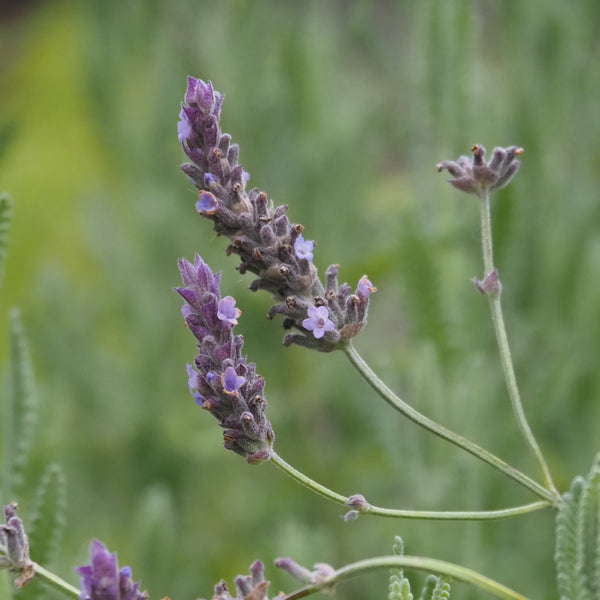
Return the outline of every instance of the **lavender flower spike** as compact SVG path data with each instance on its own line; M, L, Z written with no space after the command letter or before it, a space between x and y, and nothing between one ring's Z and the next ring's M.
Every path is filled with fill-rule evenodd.
M249 288L254 291L261 289L271 293L276 302L269 312L269 317L282 314L284 328L297 330L284 337L285 346L293 343L323 351L331 351L342 346L359 333L365 324L370 293L376 290L365 276L353 295L347 283L339 286L337 282L338 265L331 265L326 273L326 286L320 279L313 261L314 241L304 239L302 225L291 223L286 215L287 206L275 206L265 193L256 189L245 191L249 175L238 162L240 148L231 142L231 136L220 131L219 121L223 95L215 91L211 83L189 77L178 125L178 138L190 162L181 167L198 191L196 210L203 217L212 221L214 230L231 241L225 252L239 255L239 273L251 272L257 276ZM322 323L314 320L314 315L320 315L327 311Z
M516 146L505 148L496 147L489 162L484 161L486 151L484 147L475 143L471 148L472 160L465 156L459 157L457 161L442 161L436 167L439 173L445 169L454 177L448 182L461 191L468 193L473 193L481 197L491 191L502 188L510 182L520 166L520 161L515 158L523 153L523 149Z
M198 342L198 352L193 365L187 365L188 388L196 403L213 415L224 429L224 447L245 457L249 463L260 463L270 458L274 435L271 425L264 415L266 400L263 393L265 380L256 373L256 365L248 362L241 352L243 345L242 336L233 334L233 329L241 312L235 306L235 299L229 296L221 298L219 286L220 274L214 275L209 266L197 255L193 264L183 259L178 262L185 287L175 288L185 301L182 311L186 324Z
M80 600L146 600L148 596L147 592L139 592L139 583L134 583L131 577L131 571L129 567L118 568L116 553L110 553L100 541L93 540L90 546L90 560L91 564L80 567L74 570L80 575L80 585L81 589Z

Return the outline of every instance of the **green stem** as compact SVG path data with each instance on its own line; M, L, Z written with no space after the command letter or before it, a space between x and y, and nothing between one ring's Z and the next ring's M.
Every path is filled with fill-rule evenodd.
M547 508L551 504L545 500L521 506L491 511L431 511L401 510L382 508L369 504L359 510L360 514L366 514L394 518L433 520L494 520L512 517ZM350 499L331 490L311 479L290 465L272 450L271 460L274 464L300 484L320 495L337 503L348 507Z
M452 563L430 558L415 556L382 556L356 562L345 566L337 570L329 577L294 592L285 597L284 600L295 600L309 595L316 592L330 590L336 584L362 574L381 569L413 568L449 576L455 579L462 581L489 592L496 597L506 600L527 600L526 597L497 582L471 570Z
M391 406L418 425L463 449L480 459L530 490L540 497L548 501L553 505L557 505L558 499L556 495L523 473L473 442L440 425L422 414L402 400L378 378L352 345L350 342L344 346L344 350L353 365L370 386Z
M8 572L3 570L0 574L0 600L11 600L11 587L9 584Z
M537 459L547 487L556 499L560 496L553 482L550 471L525 415L520 397L506 332L500 298L500 292L488 294L492 318L503 370L514 414L519 428L526 442ZM493 249L489 193L487 189L480 197L480 209L481 235L484 270L484 278L494 272Z
M49 571L40 565L34 562L33 565L37 577L39 577L52 587L66 594L75 598L79 598L80 592L78 589L53 573Z

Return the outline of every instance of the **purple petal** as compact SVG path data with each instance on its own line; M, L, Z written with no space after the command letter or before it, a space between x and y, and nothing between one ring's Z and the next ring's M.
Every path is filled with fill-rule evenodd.
M241 310L235 307L236 302L234 298L230 296L227 296L219 300L217 314L218 319L226 323L233 325L237 325L237 319L241 314Z
M305 241L302 235L300 233L294 243L294 249L297 259L305 259L312 262L313 256L314 241Z
M364 300L368 298L370 294L376 291L376 289L367 277L368 276L364 275L359 281L356 291L356 295L362 300Z
M224 391L229 394L235 394L243 384L245 382L245 378L237 375L236 371L233 367L229 366L222 375L222 383Z
M196 203L196 210L200 213L205 213L210 214L214 213L218 206L218 202L216 197L211 193L204 190L199 191L198 201Z
M180 145L186 140L192 138L194 134L192 125L186 113L183 108L182 108L179 114L180 119L177 124L178 138Z

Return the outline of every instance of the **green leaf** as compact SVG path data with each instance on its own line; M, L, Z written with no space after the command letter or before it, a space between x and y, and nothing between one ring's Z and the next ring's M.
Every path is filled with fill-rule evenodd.
M592 598L600 598L600 579L598 575L598 564L600 549L598 545L600 506L600 456L597 456L586 481L581 500L580 530L581 534L581 566L589 592Z
M35 392L33 372L29 347L22 326L18 309L13 309L9 316L10 357L9 370L10 392L4 408L3 421L4 456L3 473L3 494L7 497L12 497L23 481L23 471L27 461L28 453L32 443L36 419L37 400Z
M9 234L10 224L13 215L12 202L7 193L1 193L0 196L0 290L2 286L4 271L4 265L7 253L8 240Z
M438 582L438 578L433 575L428 575L425 582L424 586L419 597L419 600L432 600L433 594L437 586Z
M46 468L37 490L35 508L29 529L30 554L33 560L43 565L47 565L52 563L60 545L66 525L66 482L64 474L60 466L51 462Z
M57 464L51 463L46 468L36 492L35 508L28 527L28 534L30 549L30 556L34 561L47 567L53 563L64 534L66 523L66 483L63 471ZM53 590L46 587L42 579L34 578L28 585L15 592L15 600L44 600L48 598L62 597Z
M388 600L413 600L413 595L411 592L409 580L403 575L403 569L391 569L390 574ZM402 538L399 536L395 536L392 550L394 555L401 556L404 554L404 546Z
M431 600L450 600L450 595L451 587L450 583L452 579L447 576L441 576L439 577L435 577L436 583L432 593Z
M591 471L586 478L578 477L574 480L569 491L564 496L556 518L556 543L555 558L558 590L562 600L586 600L599 597L600 589L600 454L594 461Z

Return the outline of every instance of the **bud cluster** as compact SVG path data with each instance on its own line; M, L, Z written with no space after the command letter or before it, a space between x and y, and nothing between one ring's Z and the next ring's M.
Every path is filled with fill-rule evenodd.
M498 147L494 148L491 158L486 164L485 160L486 149L478 143L471 146L472 158L461 156L455 161L442 161L436 165L438 173L445 169L454 177L449 182L454 187L466 193L473 193L479 196L506 186L513 178L520 166L520 161L515 158L523 153L523 149L516 146L505 148Z
M270 424L264 415L266 403L263 392L264 380L256 371L255 363L246 363L246 357L242 356L243 339L241 335L233 335L233 329L241 312L235 305L235 301L231 296L221 297L219 288L220 274L213 275L212 271L200 257L196 256L193 264L183 259L178 262L184 285L175 289L185 301L182 311L186 324L198 341L198 352L193 365L188 365L188 383L190 392L197 404L213 415L224 429L224 447L244 456L249 463L262 462L270 458L274 434Z
M326 285L321 282L313 262L314 241L304 239L302 225L291 223L286 215L287 206L275 206L265 193L256 189L246 192L246 186L249 176L238 162L239 147L231 142L231 135L221 133L219 122L223 95L214 90L211 83L189 77L187 90L178 125L178 138L185 152L192 162L183 165L182 169L199 191L196 208L200 215L211 220L217 234L227 237L231 242L226 251L240 256L239 272L249 271L257 276L250 286L252 290L264 289L272 294L277 303L268 315L283 314L285 328L295 328L299 332L285 336L285 344L295 343L328 352L357 335L366 322L369 294L376 290L365 275L352 295L347 284L339 286L337 280L338 265L329 266Z

